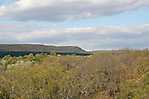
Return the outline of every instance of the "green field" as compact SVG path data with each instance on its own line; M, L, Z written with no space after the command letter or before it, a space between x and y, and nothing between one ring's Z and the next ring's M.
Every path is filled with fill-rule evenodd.
M129 50L122 52L117 51L113 52L112 51L98 52L91 56L60 56L52 55L38 54L34 56L30 54L25 56L16 57L6 56L0 59L0 99L149 99L149 50L137 51Z

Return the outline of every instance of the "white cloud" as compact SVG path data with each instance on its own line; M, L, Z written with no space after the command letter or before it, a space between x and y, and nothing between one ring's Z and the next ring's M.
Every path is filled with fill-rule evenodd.
M149 43L149 24L143 24L145 25L133 26L123 27L117 26L97 27L79 27L59 28L61 27L54 28L48 29L50 28L36 28L30 29L29 26L24 27L24 29L16 26L16 28L11 28L11 25L9 25L10 28L4 31L3 30L2 28L0 31L0 42L3 43L38 43L47 44L66 45L75 45L80 46L87 49L104 49L123 48L144 48L148 47L149 49L148 41ZM18 32L15 32L17 28ZM0 27L5 27L1 25Z
M131 10L147 6L149 6L149 0L41 0L18 0L8 5L2 5L0 8L0 15L1 17L5 17L12 18L18 20L37 20L56 21L60 21L76 19L84 18L88 18L100 16L106 16L115 14Z

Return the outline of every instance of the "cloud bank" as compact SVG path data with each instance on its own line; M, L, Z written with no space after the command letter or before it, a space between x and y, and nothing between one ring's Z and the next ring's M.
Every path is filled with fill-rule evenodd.
M145 48L149 47L148 43L149 41L149 24L145 24L145 25L138 26L120 27L116 26L98 27L80 27L58 28L60 27L48 29L49 28L43 28L36 30L36 28L28 30L28 27L26 27L22 30L23 29L19 27L17 28L12 28L9 25L9 31L7 26L7 30L3 29L0 30L0 42L3 43L38 43L47 44L66 45L74 45L82 47L88 49L92 50L95 49L106 49L125 48ZM16 33L16 29L19 31L17 32Z
M149 0L41 0L13 0L15 1L7 5L1 5L0 8L0 15L1 17L5 17L17 20L27 21L29 20L54 21L54 22L57 21L74 20L78 19L91 18L102 16L109 16L136 9L149 6Z
M47 25L47 22L62 22L68 20L72 20L76 21L79 19L85 19L98 17L111 16L116 15L121 13L138 9L145 7L149 7L149 0L14 0L7 4L0 5L0 18L5 20L9 19L12 21L16 20L23 24L17 24L13 23L7 24L0 24L0 43L36 43L62 45L74 45L82 47L88 49L104 49L127 48L149 48L148 41L149 43L149 24L140 25L136 26L108 26L88 27L59 27L61 26L51 28L47 27L42 27L42 25L37 26L39 27L33 26L40 21ZM30 25L27 24L27 21L31 21ZM84 23L79 23L82 24Z

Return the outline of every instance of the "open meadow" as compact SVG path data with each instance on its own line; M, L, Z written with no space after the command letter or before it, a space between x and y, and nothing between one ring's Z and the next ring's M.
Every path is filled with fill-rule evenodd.
M38 54L34 56L32 54L24 56L16 57L6 56L0 59L0 99L148 99L149 97L149 50L139 51L135 51L127 50L125 51L117 51L111 52L113 51L103 52L97 52L90 56L66 56L54 55Z

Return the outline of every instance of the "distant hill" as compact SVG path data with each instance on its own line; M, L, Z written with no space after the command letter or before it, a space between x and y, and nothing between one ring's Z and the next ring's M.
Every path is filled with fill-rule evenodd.
M6 53L6 55L8 54L12 55L10 54L16 54L21 53L19 54L23 53L26 54L31 53L35 54L33 53L50 53L54 52L58 54L69 54L73 55L71 54L80 55L87 55L91 54L89 53L88 52L84 50L79 47L73 46L50 46L35 44L0 44L0 56L4 56Z

